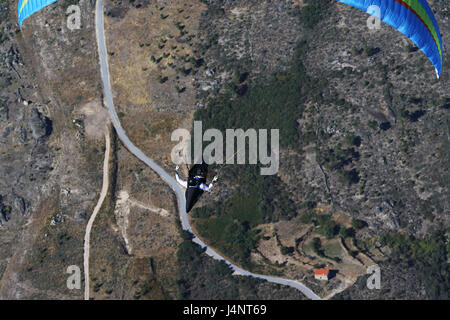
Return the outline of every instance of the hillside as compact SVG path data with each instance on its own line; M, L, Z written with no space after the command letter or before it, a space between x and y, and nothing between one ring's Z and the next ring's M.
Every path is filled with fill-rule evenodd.
M211 165L210 174L221 173L213 193L204 195L190 215L193 226L202 239L232 261L251 271L300 280L321 296L337 299L448 299L450 273L449 258L449 121L450 93L449 53L444 51L444 71L439 81L430 62L405 36L384 24L378 31L367 29L367 14L332 0L172 0L105 0L105 30L114 101L123 126L132 142L169 172L173 170L170 135L176 128L192 129L193 120L202 120L204 128L280 129L280 171L274 176L259 175L259 165ZM181 230L175 195L159 176L132 156L116 137L103 103L94 21L95 1L64 0L50 5L18 27L15 0L0 0L0 203L0 299L82 299L83 292L66 288L68 265L83 265L83 240L86 223L96 203L101 187L105 129L113 134L109 193L92 230L91 289L93 299L304 299L303 295L294 289L231 274L227 267L202 253ZM429 0L440 26L444 46L450 39L449 0ZM66 10L71 3L81 6L82 29L71 31L65 26ZM369 290L365 285L367 266L379 264L382 271L382 290ZM324 283L314 279L314 268L326 266L335 271L335 277Z

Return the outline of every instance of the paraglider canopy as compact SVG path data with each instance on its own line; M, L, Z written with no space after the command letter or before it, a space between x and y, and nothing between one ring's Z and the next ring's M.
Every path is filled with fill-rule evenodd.
M443 45L438 25L434 15L426 0L338 0L338 1L367 12L369 8L376 6L380 9L376 16L382 21L396 29L405 35L418 46L419 49L422 50L435 67L438 79L442 73Z
M19 26L22 26L23 21L30 16L36 12L49 5L57 1L58 0L19 0L18 6L17 8L18 20Z

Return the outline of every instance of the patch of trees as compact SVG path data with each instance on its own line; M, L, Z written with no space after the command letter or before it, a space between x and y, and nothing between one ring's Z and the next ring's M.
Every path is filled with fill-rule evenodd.
M232 80L228 85L228 89L240 96L244 95L247 91L248 89L248 85L246 81L250 73L236 69L234 72L234 75Z
M194 222L199 233L203 237L207 238L210 243L232 259L241 263L246 267L250 267L250 254L255 248L257 242L256 233L250 229L258 222L258 214L254 212L248 212L244 209L251 209L251 205L255 203L245 202L251 199L235 199L229 200L232 202L221 206L217 211L210 207L207 209L213 211L215 216L205 220L197 220ZM198 216L197 208L193 210L193 216ZM245 214L241 218L239 214ZM253 220L252 224L249 220Z
M329 216L322 215L318 216L318 221L319 227L317 230L318 233L326 237L327 238L332 238L336 236L339 232L340 228L340 225L333 220L332 220L330 216Z
M178 262L182 265L187 264L190 262L195 260L203 251L203 249L189 240L184 240L180 245L177 252L177 256Z
M348 186L354 184L358 183L360 180L359 172L354 168L350 170L348 170L342 169L338 171L339 179L341 182L342 183Z
M300 18L303 24L307 28L313 28L322 18L324 14L330 5L330 0L304 0L306 6L302 7L300 11Z
M387 245L392 249L392 253L390 257L391 262L398 265L403 268L409 268L413 267L417 272L418 277L423 281L428 296L432 299L449 299L450 287L450 266L448 262L450 247L450 243L446 237L444 232L434 232L430 237L423 239L418 239L412 236L408 236L400 234L385 235L380 237L380 244Z
M331 215L318 215L311 211L301 215L300 220L301 222L307 224L312 223L317 227L317 233L321 234L327 238L333 238L339 235L344 238L353 238L355 235L355 228L352 223L352 228L347 228L331 219Z
M275 128L280 129L280 146L296 146L299 142L299 134L297 121L302 115L305 101L320 95L320 85L314 84L308 76L302 63L302 58L307 48L307 43L301 41L298 45L290 69L286 72L270 75L252 84L246 84L248 75L246 72L236 72L233 80L227 87L226 92L213 99L208 103L207 108L198 110L195 115L195 120L201 120L205 129L210 128L216 128L223 131L228 128L241 128L245 130L249 128Z
M335 148L329 148L323 151L316 154L317 161L323 165L328 169L333 171L334 170L338 170L351 163L354 161L359 160L360 156L359 152L352 147L348 148L342 148L342 145L338 144Z
M209 101L207 108L198 110L193 118L202 122L204 130L211 128L219 129L224 133L227 128L241 128L245 130L249 128L280 128L280 145L286 147L295 146L299 141L299 134L296 120L301 117L304 102L320 92L319 86L313 85L305 71L301 57L305 52L307 46L305 42L300 42L297 48L295 57L288 72L270 75L266 81L248 84L248 73L244 71L235 71L233 80L227 88L226 92ZM225 253L243 263L249 263L250 254L256 244L257 237L251 229L258 224L278 221L282 219L290 219L296 216L296 208L286 192L283 182L276 176L261 176L259 165L248 165L244 166L227 166L222 173L222 180L232 181L237 190L230 199L222 203L215 203L207 208L198 208L193 211L193 216L204 219L198 222L197 227L201 235L206 237Z
M243 68L237 68L231 81L224 92L208 102L206 108L197 110L193 118L202 122L204 130L211 128L219 129L224 133L227 128L241 128L245 130L251 128L280 129L280 147L297 147L301 141L297 121L302 115L306 101L320 99L322 84L311 81L302 62L309 44L303 40L298 43L294 57L287 71L264 76L258 80L250 81L248 72ZM216 242L217 246L226 253L231 253L240 261L249 261L250 252L254 249L257 237L252 230L255 225L295 217L297 210L286 192L284 183L276 176L261 176L258 164L244 166L226 166L222 173L222 181L232 181L236 191L228 200L222 203L215 203L205 208L194 209L193 216L200 218L197 227L201 234ZM324 8L326 1L311 1L310 6L318 10ZM214 34L203 49L205 50L216 42L218 37ZM206 14L217 14L211 11ZM229 230L225 236L224 230Z
M425 219L431 221L431 222L434 221L435 218L433 212L435 207L432 202L433 201L427 200L423 200L419 201L419 203L417 207L416 213Z
M285 186L279 177L275 175L267 176L260 175L260 169L258 165L248 165L244 166L230 166L222 171L222 178L235 183L237 190L227 201L221 202L216 202L205 208L196 208L193 213L193 217L206 218L213 216L225 216L229 214L242 221L247 221L252 227L262 223L276 222L280 220L288 220L294 218L297 214L296 207L285 190Z
M179 268L177 275L177 294L179 299L202 299L206 300L215 299L253 299L257 300L264 299L302 299L302 294L296 289L268 283L262 280L246 277L232 276L232 270L222 261L214 260L203 254L203 250L196 244L189 240L190 236L187 232L182 231L182 236L184 240L177 251L177 256Z
M227 201L214 203L205 207L195 208L192 213L193 218L200 218L194 222L201 236L207 238L213 246L216 246L227 255L246 266L250 266L250 254L255 248L259 238L253 228L262 223L274 222L283 219L290 219L296 215L296 210L293 203L286 194L278 177L274 176L260 176L258 166L236 166L229 169L235 179L241 178L252 182L241 186Z
M384 131L385 131L391 128L391 123L389 122L382 122L381 124L380 122L379 128Z
M421 116L425 115L426 111L421 109L420 109L413 112L408 111L410 110L402 109L400 113L401 116L411 122L417 122Z
M339 232L339 236L345 239L346 238L354 238L355 234L355 230L351 227L350 228L346 228L342 226L341 225Z
M375 120L369 120L368 122L368 126L372 129L374 130L378 128L379 125L377 121Z
M362 51L364 57L370 57L374 55L375 55L381 51L380 48L376 47L373 47L365 46Z
M442 100L442 105L440 107L441 109L445 109L446 110L450 109L450 98L445 98L443 99Z
M305 210L310 210L314 209L317 205L317 202L316 201L306 200L301 203L300 208L307 209Z
M339 179L343 184L348 185L354 184L359 182L360 178L359 173L356 169L347 170L343 167L350 164L354 161L359 160L360 156L359 152L352 147L346 148L342 148L341 144L339 144L334 148L329 148L322 151L318 151L316 154L316 158L319 163L327 168L328 170L337 172ZM351 144L360 144L360 139L355 137Z
M391 128L391 123L389 122L385 122L379 123L378 121L374 120L370 120L368 121L368 125L372 130L380 129L384 131L385 131Z
M296 249L292 246L287 247L282 245L280 250L283 255L292 255Z
M362 140L360 136L357 136L353 134L351 134L347 136L346 135L345 142L348 146L354 146L359 147L361 144Z
M71 5L77 5L80 3L76 0L65 0L65 4L67 7Z
M367 226L367 223L365 221L358 219L353 218L351 222L352 227L357 230L361 229Z
M324 253L322 249L321 242L320 238L316 237L314 238L313 238L311 242L311 246L314 252L319 255L319 256L324 257Z

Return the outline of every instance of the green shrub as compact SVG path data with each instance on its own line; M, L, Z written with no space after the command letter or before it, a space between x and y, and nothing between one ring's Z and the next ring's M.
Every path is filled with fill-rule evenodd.
M311 223L315 220L316 216L314 212L310 211L312 212L309 212L305 213L300 216L300 221L303 223L307 224Z
M353 228L349 228L341 227L339 231L339 235L343 238L353 238L355 235L355 230Z
M365 221L358 219L352 218L351 224L354 229L358 230L363 228L367 226L367 223Z
M322 222L317 230L318 233L328 238L332 238L338 234L340 229L340 226L334 221L330 219L329 220Z
M313 28L322 18L327 9L329 8L330 2L329 0L305 0L306 6L302 7L300 11L300 18L303 24L307 28Z
M429 238L421 239L417 239L412 236L408 236L400 234L392 234L380 236L379 240L382 245L387 245L392 249L391 262L400 266L413 267L417 270L417 274L423 283L428 295L430 299L442 299L446 300L450 298L450 266L448 262L449 254L449 242L443 231L433 233Z
M293 248L295 247L289 246L291 247L281 246L281 250L280 250L283 255L289 255L293 254L295 249Z

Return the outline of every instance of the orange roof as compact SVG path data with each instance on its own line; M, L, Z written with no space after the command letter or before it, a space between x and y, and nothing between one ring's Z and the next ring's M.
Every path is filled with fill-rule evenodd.
M329 269L315 269L315 276L328 276L329 272Z

